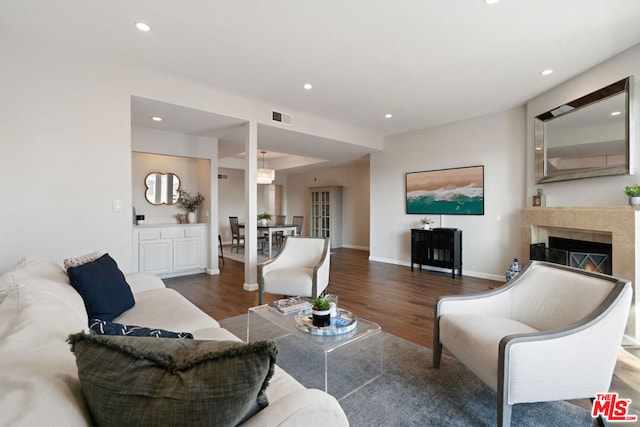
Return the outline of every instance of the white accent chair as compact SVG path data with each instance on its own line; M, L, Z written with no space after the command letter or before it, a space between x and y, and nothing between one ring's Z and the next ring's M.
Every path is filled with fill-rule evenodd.
M494 290L474 295L442 297L438 302L435 313L433 367L440 368L442 345L476 375L497 392L497 426L510 426L512 404L588 398L609 390L629 312L632 296L631 282L610 276L544 262L532 261L525 270L507 284Z
M330 242L328 238L314 237L300 237L288 236L285 240L280 252L274 257L258 265L259 293L259 303L263 304L264 292L291 296L304 296L313 298L317 297L328 287L330 266Z

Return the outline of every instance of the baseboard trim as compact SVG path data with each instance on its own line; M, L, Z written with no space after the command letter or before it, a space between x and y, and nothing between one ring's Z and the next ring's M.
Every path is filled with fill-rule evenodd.
M505 282L506 280L505 276L502 276L463 269L463 276L473 277L502 282ZM373 261L405 266L409 268L411 267L411 263L407 261L370 256L368 260ZM423 269L440 272L449 272L452 270L434 267L422 266L422 270Z
M256 291L259 289L259 285L257 284L252 284L244 283L243 285L243 289L246 291Z
M358 250L369 251L369 247L359 246L355 245L351 245L343 244L342 246L343 248L352 249Z

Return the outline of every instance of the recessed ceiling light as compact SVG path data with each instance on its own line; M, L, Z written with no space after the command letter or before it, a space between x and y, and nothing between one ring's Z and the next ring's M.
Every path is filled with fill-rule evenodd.
M613 111L615 112L611 112L610 115L613 116L617 116L621 114L621 112L619 111Z
M151 120L158 122L159 122L163 120L162 117L157 116L153 116L152 118L151 116Z
M312 84L308 83L306 83L303 85L304 89L309 90L313 88Z
M388 114L385 114L385 118L391 118L394 116L390 113L386 113Z
M546 69L541 72L541 75L545 76L549 75L553 73L553 70L551 69Z
M497 3L500 1L498 0L484 0L486 4L490 5L493 4Z
M151 27L147 24L143 22L136 22L136 28L141 31L146 32L150 31Z

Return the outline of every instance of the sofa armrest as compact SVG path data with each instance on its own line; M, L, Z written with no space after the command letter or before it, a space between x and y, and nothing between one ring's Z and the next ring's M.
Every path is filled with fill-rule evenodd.
M129 273L125 275L125 279L130 286L133 293L134 294L140 293L145 291L164 288L166 287L164 283L159 277L150 273L144 272L136 272L134 273Z
M303 426L307 427L346 426L350 425L346 415L336 399L331 395L316 389L306 389L292 392L273 402L242 424L243 427L289 426L294 427Z

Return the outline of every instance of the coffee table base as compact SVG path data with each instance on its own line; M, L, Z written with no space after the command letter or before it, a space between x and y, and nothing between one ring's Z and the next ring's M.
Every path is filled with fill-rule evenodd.
M377 324L358 318L358 329L343 335L333 336L316 336L300 330L295 326L294 314L285 316L265 306L249 308L247 327L247 341L275 340L280 348L276 363L306 387L321 389L340 400L356 391L382 375L382 336L380 328Z

